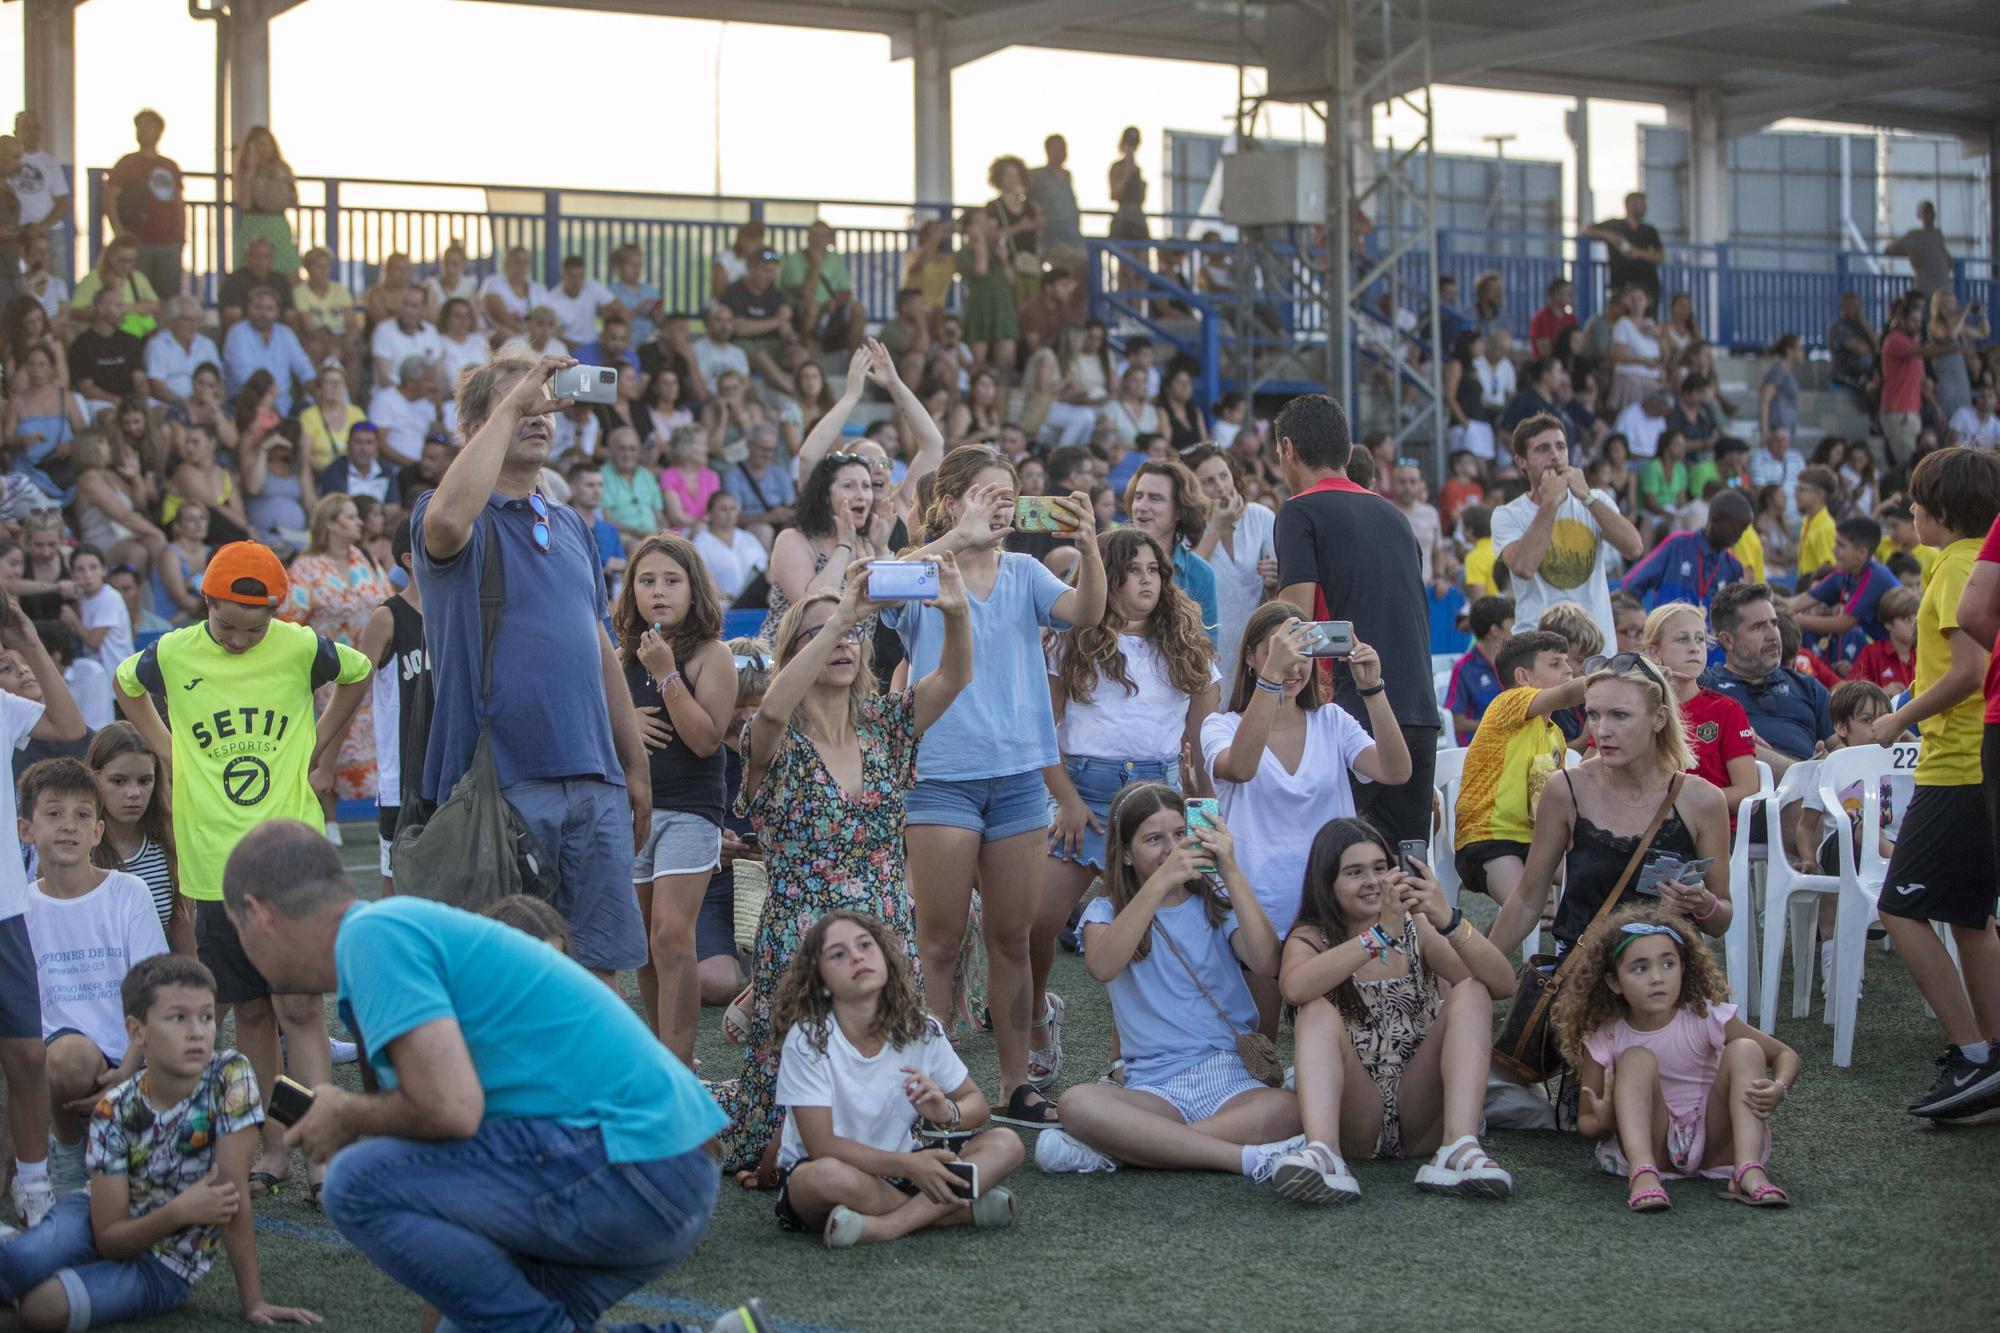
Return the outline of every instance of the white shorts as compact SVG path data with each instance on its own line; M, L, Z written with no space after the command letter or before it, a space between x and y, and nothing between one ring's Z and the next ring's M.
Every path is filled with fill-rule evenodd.
M1212 1117L1229 1101L1245 1092L1266 1087L1264 1083L1250 1075L1239 1054L1234 1049L1217 1053L1157 1084L1127 1084L1130 1090L1149 1093L1166 1101L1190 1124Z

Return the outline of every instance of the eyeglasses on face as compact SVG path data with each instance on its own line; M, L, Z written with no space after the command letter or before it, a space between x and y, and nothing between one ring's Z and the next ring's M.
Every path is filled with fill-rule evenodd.
M800 630L793 640L793 650L797 651L813 641L833 622L829 620ZM859 643L866 633L863 626L857 625L847 629L841 636L838 642L851 644Z
M747 655L741 654L732 654L732 660L737 671L751 670L763 672L770 670L770 661L763 652L758 651Z

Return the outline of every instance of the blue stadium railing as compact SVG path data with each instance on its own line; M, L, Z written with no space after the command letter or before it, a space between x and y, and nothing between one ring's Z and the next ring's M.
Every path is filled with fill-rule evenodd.
M562 257L579 253L595 275L607 273L610 250L625 243L640 246L647 280L660 285L668 309L696 315L709 296L711 266L745 219L763 220L769 245L783 253L803 246L807 225L822 208L838 219L836 244L872 317L887 319L917 224L955 211L945 205L448 185L352 178L307 178L300 181L302 204L289 212L300 250L322 244L337 257L341 281L357 288L372 282L385 256L404 252L426 273L449 241L465 244L474 274L483 278L515 244L527 247L545 284L555 282ZM1240 336L1294 349L1325 339L1325 317L1318 295L1325 259L1313 228L1276 231L1255 281L1255 316L1236 329L1238 298L1228 290L1200 290L1191 276L1206 258L1247 266L1250 256L1235 245L1168 239L1220 228L1219 218L1156 214L1153 244L1091 240L1088 289L1092 311L1129 333L1142 331L1202 364L1204 397L1220 392ZM1661 275L1663 291L1689 293L1698 327L1716 345L1738 351L1762 348L1783 332L1797 332L1811 349L1821 348L1841 291L1860 293L1867 318L1879 327L1891 299L1909 287L1908 266L1898 258L1751 241L1706 246L1672 245ZM1438 239L1440 271L1458 279L1462 304L1469 307L1475 278L1489 270L1503 276L1507 317L1518 340L1555 275L1574 281L1580 318L1602 304L1606 270L1598 245L1555 234L1447 230ZM218 276L214 256L231 252L231 222L214 202L187 202L187 263L197 291L212 301ZM2000 265L1975 256L1954 264L1959 298L2000 305ZM104 170L87 172L88 254L94 259L106 237ZM1432 287L1427 253L1401 256L1396 273L1408 307ZM190 174L190 191L213 196L213 176ZM1101 232L1109 215L1085 213L1086 231ZM447 200L439 206L410 206L398 196ZM876 225L853 225L852 219L872 216ZM477 195L480 207L457 202Z

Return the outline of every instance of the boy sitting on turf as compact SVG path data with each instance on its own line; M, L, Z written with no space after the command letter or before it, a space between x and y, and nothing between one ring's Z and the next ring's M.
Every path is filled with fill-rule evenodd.
M124 977L121 992L128 1043L144 1053L144 1072L108 1092L92 1112L88 1146L89 1191L63 1195L40 1226L0 1243L0 1297L15 1303L24 1326L35 1330L78 1329L149 1317L183 1306L221 1248L227 1249L244 1319L253 1324L321 1322L311 1311L268 1305L263 1299L247 1191L247 1174L264 1114L248 1060L233 1050L215 1053L216 1011L213 975L195 959L164 953L140 962Z
M19 789L20 835L34 844L41 873L28 895L27 926L36 961L52 1123L57 1143L57 1167L67 1158L76 1174L55 1183L73 1188L81 1183L85 1121L103 1091L137 1074L142 1052L127 1040L119 989L135 963L169 950L147 885L132 873L98 868L89 859L105 832L99 795L90 769L72 757L37 762L22 777Z
M1571 667L1568 641L1559 633L1541 629L1512 636L1498 654L1497 668L1507 688L1487 708L1466 755L1457 806L1454 861L1465 888L1489 894L1504 909L1491 937L1504 954L1525 939L1529 922L1523 920L1512 939L1503 939L1500 926L1510 920L1506 908L1515 895L1533 834L1534 811L1546 782L1564 766L1564 739L1549 715L1583 701L1585 678Z

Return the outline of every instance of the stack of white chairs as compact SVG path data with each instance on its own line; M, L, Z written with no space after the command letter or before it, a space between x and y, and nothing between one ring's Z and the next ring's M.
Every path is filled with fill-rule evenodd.
M1892 815L1882 801L1883 778L1915 770L1919 746L1906 742L1890 749L1863 745L1841 750L1821 762L1818 778L1821 798L1833 823L1839 862L1838 891L1832 990L1827 1003L1834 1029L1833 1062L1838 1068L1851 1065L1868 930L1876 920L1888 863L1881 851L1882 831ZM1858 781L1862 784L1859 843L1849 820L1840 816L1840 791Z
M1729 887L1733 902L1732 917L1724 935L1727 972L1732 1000L1747 1021L1751 1021L1753 1000L1757 987L1757 965L1754 929L1760 892L1767 880L1762 864L1768 853L1768 845L1751 842L1752 814L1774 794L1772 773L1768 763L1755 761L1759 788L1739 804L1730 860ZM1767 816L1767 828L1778 828L1775 810Z

